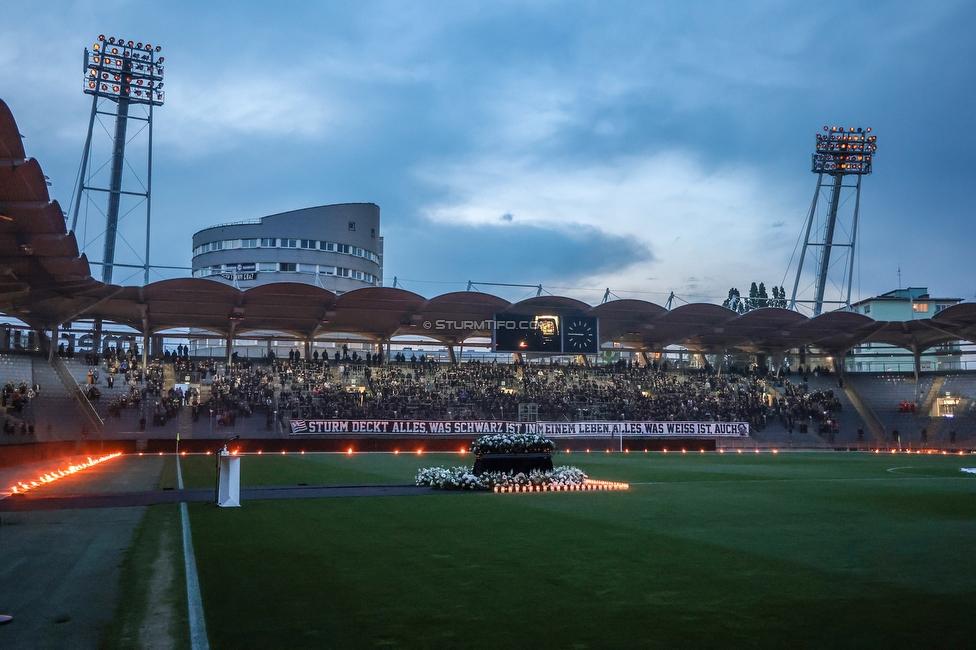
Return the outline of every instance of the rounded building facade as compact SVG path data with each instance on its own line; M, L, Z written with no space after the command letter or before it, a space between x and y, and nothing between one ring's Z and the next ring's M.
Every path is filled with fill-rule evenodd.
M213 226L193 234L192 277L210 278L243 289L274 282L298 282L316 285L338 294L369 286L382 286L383 239L380 235L380 208L373 203L348 203L313 207L266 216L258 220Z

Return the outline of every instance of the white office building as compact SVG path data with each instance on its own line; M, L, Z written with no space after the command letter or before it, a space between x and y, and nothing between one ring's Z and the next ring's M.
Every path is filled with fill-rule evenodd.
M206 228L193 235L192 277L213 279L243 289L274 282L298 282L316 285L338 294L365 287L382 285L383 239L380 234L380 208L373 203L351 203L319 206L266 216L256 220L231 223Z

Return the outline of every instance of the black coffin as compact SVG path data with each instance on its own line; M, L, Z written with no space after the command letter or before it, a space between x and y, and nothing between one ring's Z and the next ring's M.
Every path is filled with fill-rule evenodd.
M531 470L552 471L553 467L551 452L543 453L484 454L476 457L473 470L474 475L479 476L486 472L500 472L516 474L521 473L528 475Z

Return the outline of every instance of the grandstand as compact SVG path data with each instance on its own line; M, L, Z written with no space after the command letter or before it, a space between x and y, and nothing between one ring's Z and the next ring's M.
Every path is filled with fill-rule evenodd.
M719 422L748 424L751 444L830 446L912 443L950 444L950 430L959 444L972 444L976 377L965 373L933 375L920 372L923 351L950 341L976 341L976 304L961 302L923 321L883 322L853 312L831 312L812 318L785 309L765 308L741 314L713 304L688 304L670 310L642 300L614 300L594 307L569 297L540 296L515 303L473 290L428 298L397 288L369 287L338 295L311 285L279 282L243 290L200 277L168 280L135 288L96 282L56 202L51 202L39 163L27 157L12 114L0 100L0 244L4 273L0 279L0 313L26 324L31 336L4 337L0 379L41 385L39 395L4 416L19 433L4 435L4 442L90 439L134 441L139 449L158 441L205 441L225 437L230 430L249 440L293 440L293 421L328 420L550 422ZM456 348L490 338L494 320L507 315L599 322L597 348L629 351L632 359L610 366L596 365L596 355L514 355L515 364L457 363ZM894 345L912 351L916 370L910 375L845 374L842 362L814 372L802 358L839 359L862 342ZM93 333L99 363L55 351L61 326L86 319L130 329L141 350L105 350L97 327ZM220 360L151 355L152 338L175 328L198 328L226 339L226 353ZM235 364L231 353L235 338L265 332L294 340L303 351L297 360ZM403 338L445 346L450 363L391 359L391 344ZM363 342L373 349L364 356L312 361L312 341ZM960 398L952 419L939 417L946 391ZM680 369L666 363L674 349L695 362ZM751 358L750 367L729 366L726 355ZM123 364L130 366L132 376L108 386L108 375L124 378ZM321 436L320 441L346 441L350 436ZM316 438L305 432L302 445Z

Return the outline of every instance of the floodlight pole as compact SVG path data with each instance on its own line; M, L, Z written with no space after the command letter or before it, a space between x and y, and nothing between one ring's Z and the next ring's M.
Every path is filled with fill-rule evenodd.
M832 246L842 185L843 175L834 175L827 217L827 226L820 258L814 308L814 316L819 315L822 311L823 303Z
M113 152L108 204L103 258L102 281L106 284L111 284L112 280L117 234L119 209L121 196L122 175L125 163L124 153L125 149L129 101L124 97L119 97L117 107L117 113L113 146ZM131 64L127 60L123 73L131 72ZM128 90L127 84L122 87Z
M146 194L146 223L145 254L144 261L145 265L144 272L144 284L149 284L150 261L151 207L152 171L153 149L153 104L149 104L149 111L148 134L148 168Z
M861 179L872 171L872 160L877 149L876 136L870 135L872 129L833 127L824 126L824 133L817 135L811 170L818 175L814 196L806 219L804 241L801 251L789 308L796 310L798 303L812 303L813 316L819 316L827 303L850 309L859 214ZM854 208L850 223L850 237L848 242L834 242L842 193L845 188L854 192ZM847 248L849 256L842 275L837 280L840 296L835 300L827 300L825 294L829 279L832 248ZM813 300L798 300L799 286L809 248L819 248ZM821 192L830 187L822 239L817 242L811 240ZM854 176L857 183L845 185L844 178ZM831 176L830 182L825 182L825 176Z
M90 51L85 49L85 93L93 96L92 108L72 214L71 231L77 231L81 202L93 199L92 192L108 193L102 262L102 282L112 284L114 267L132 265L115 263L122 195L140 197L145 201L146 218L145 257L136 268L142 269L144 282L148 284L150 268L152 164L153 146L153 119L154 107L164 104L163 83L163 57L156 55L162 48L100 35ZM113 114L99 108L100 99L106 99L116 103L114 132L111 145L111 170L107 185L90 182L88 178L93 146L92 142L96 116ZM145 186L136 190L123 190L124 171L127 165L125 154L128 123L130 119L146 122L148 133L148 149ZM147 117L130 115L131 104L147 106ZM89 242L85 241L82 245L83 250Z

